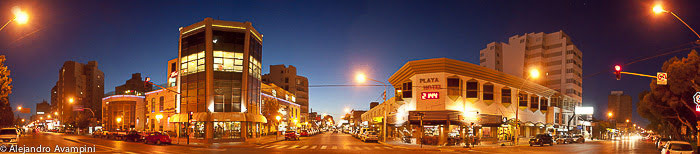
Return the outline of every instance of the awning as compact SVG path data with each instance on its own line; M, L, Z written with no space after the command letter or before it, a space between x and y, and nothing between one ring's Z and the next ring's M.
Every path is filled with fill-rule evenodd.
M262 115L254 114L246 114L246 121L254 122L267 123L267 119Z
M465 124L464 122L459 120L459 118L461 115L459 111L444 110L442 111L409 111L409 115L408 117L410 124L419 125L421 122L421 113L422 115L422 121L423 125L436 125L445 124L449 123L446 121L449 121L450 125L460 125Z
M188 115L186 114L175 114L170 117L168 122L187 122Z
M247 119L244 113L238 112L213 112L215 113L211 113L211 120L214 121L248 121L245 119Z

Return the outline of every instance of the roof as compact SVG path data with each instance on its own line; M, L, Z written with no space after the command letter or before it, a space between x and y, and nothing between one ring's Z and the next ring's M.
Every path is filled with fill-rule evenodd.
M435 58L431 59L428 59L409 61L389 78L389 82L396 87L400 85L411 77L417 74L434 73L442 72L475 78L516 88L521 87L520 89L527 92L536 94L540 96L549 97L557 93L557 91L519 77L515 76L491 69L466 62L447 58Z

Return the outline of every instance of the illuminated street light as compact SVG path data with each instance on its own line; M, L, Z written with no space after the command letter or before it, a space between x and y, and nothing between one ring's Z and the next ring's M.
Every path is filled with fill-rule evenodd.
M25 122L25 119L21 119L22 122Z
M667 12L666 9L665 11L661 5L655 5L652 9L653 12L657 14L665 12Z
M43 117L40 117L40 120L43 120Z
M51 115L48 115L47 118L51 118Z
M69 102L71 105L74 101L74 100L71 96L71 98L69 98Z
M116 119L116 120L119 124L122 120L122 118L121 117L117 118Z
M630 120L628 119L626 119L626 123L629 123Z
M58 112L53 112L55 113L53 114L57 116L58 114Z
M351 110L349 108L345 108L345 112L346 114L350 113Z
M163 118L163 115L162 114L158 114L157 116L156 114L156 118L158 121Z
M276 121L277 119L278 123L281 118L280 116L276 116Z
M537 79L540 75L540 73L538 69L534 68L532 68L529 73L530 73L530 77L534 79Z
M670 11L663 9L663 8L659 3L652 8L652 11L656 14L665 13L669 13L671 14L684 24L687 27L700 39L700 36L697 32L693 29L685 22L679 17L674 13ZM698 42L700 43L700 40Z
M21 111L22 109L21 105L20 107L19 105L17 108L18 111Z
M356 81L360 83L364 83L366 81L367 77L364 75L366 74L360 73L356 75Z
M0 26L0 31L6 27L10 22L15 21L19 24L23 24L27 23L29 16L26 12L22 11L19 7L15 6L16 7L13 7L11 11L15 16L14 18L10 20L5 24L1 27Z
M613 116L613 113L612 112L608 112L608 116L609 118Z

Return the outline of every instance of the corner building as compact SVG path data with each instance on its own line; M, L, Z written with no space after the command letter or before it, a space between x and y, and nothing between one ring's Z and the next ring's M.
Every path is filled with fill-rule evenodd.
M196 141L209 142L242 141L246 139L259 137L267 120L261 115L260 102L262 39L262 35L248 22L243 23L239 22L215 20L206 17L203 21L181 28L179 42L179 56L180 72L177 78L178 91L181 93L176 109L180 113L171 118L169 122L174 122L179 124L178 136L187 135ZM188 114L192 114L192 119L189 119Z

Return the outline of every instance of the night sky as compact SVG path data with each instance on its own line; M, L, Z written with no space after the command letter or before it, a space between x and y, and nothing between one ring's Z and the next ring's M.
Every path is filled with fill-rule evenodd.
M669 14L654 15L650 10L656 1L629 0L613 1L483 1L260 1L248 2L226 1L126 1L127 2L85 1L0 1L0 20L7 21L12 17L10 7L19 6L29 12L30 17L28 25L11 24L0 32L0 54L7 55L7 64L12 72L14 89L9 99L14 107L20 105L34 109L37 102L50 99L50 91L57 80L59 70L65 60L84 62L97 60L100 68L105 74L105 92L113 91L115 86L121 85L135 72L151 77L157 83L166 82L166 61L177 57L178 28L200 21L207 17L223 20L252 22L254 27L263 34L263 73L268 72L269 65L284 64L296 66L299 74L309 78L310 85L353 84L355 72L365 72L369 77L384 81L409 60L445 57L479 64L478 53L488 43L496 41L505 42L510 36L533 32L552 32L564 30L583 53L583 77L602 71L608 71L595 76L584 78L583 105L596 107L596 117L602 117L607 107L607 97L611 90L621 90L630 95L636 105L638 92L649 89L650 78L623 75L622 80L616 81L611 67L638 58L659 54L677 46L697 39L690 30ZM310 87L310 106L314 111L339 116L344 108L369 109L369 102L378 100L383 87ZM675 12L691 26L700 26L700 1L664 1L665 8ZM686 56L687 51L622 67L624 71L651 74L660 71L662 62L673 56ZM634 110L634 122L644 123Z

